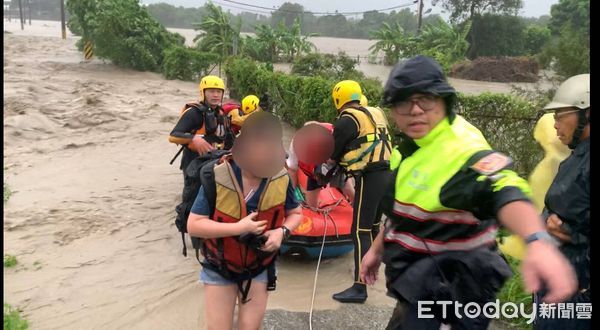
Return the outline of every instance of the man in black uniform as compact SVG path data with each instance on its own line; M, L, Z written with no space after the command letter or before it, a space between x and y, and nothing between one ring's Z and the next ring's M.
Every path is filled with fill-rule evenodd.
M493 150L479 130L455 112L456 92L447 82L441 66L430 57L418 56L397 64L390 75L384 91L384 102L390 106L393 119L402 134L402 141L390 156L390 166L396 175L381 203L384 212L389 218L384 230L379 234L362 260L361 277L365 283L370 284L376 280L381 262L386 264L385 274L388 294L399 301L387 329L439 329L441 323L450 324L453 329L486 329L490 321L484 313L475 318L465 317L465 313L457 310L471 302L481 307L496 299L496 294L512 272L496 247L497 228L501 223L528 243L527 254L522 265L523 279L528 290L537 291L542 284L547 284L550 289L543 298L549 302L560 302L576 291L576 279L572 267L559 251L529 199L530 191L528 184L511 169L510 157ZM451 302L446 314L440 304L429 304L427 310L423 310L421 302ZM426 312L431 318L421 317Z
M229 150L233 145L235 137L231 129L230 121L221 108L225 86L223 80L216 76L204 76L199 83L200 95L199 102L187 103L181 111L179 120L169 136L169 142L182 145L183 154L180 167L184 177L184 186L182 194L182 201L176 208L177 215L175 223L182 236L183 250L183 255L187 256L185 240L185 234L187 230L187 219L200 186L198 175L202 164L212 157L216 157L218 153L211 155L206 154L214 150ZM192 237L193 248L199 248L199 243ZM202 159L197 159L202 155Z
M338 117L334 124L333 134L335 142L334 151L331 158L344 168L345 172L355 180L355 195L353 203L353 220L351 234L354 245L354 284L347 289L333 295L333 299L345 303L363 303L368 297L365 283L359 277L361 262L362 258L379 232L380 222L382 213L379 204L384 192L382 188L393 177L389 169L389 158L391 150L391 138L389 134L386 115L380 108L361 106L362 89L358 82L350 80L338 82L334 87L332 93L334 104L339 113Z
M552 317L540 317L539 309L534 329L590 329L591 325L590 319L581 317L585 315L591 317L590 260L590 96L590 74L582 74L570 78L563 82L557 91L552 102L545 107L545 111L554 112L555 126L559 140L573 150L571 155L560 164L557 174L546 195L543 216L547 223L549 232L561 242L560 250L568 259L576 271L579 284L578 292L566 302L574 304L573 310L575 314L568 317L559 315L559 311ZM539 294L535 298L539 302Z
M228 117L224 115L220 106L222 101L225 88L223 80L216 76L206 76L201 79L199 86L200 92L200 98L199 102L187 103L181 111L180 118L176 125L170 134L169 142L184 146L182 159L180 168L184 171L192 160L202 154L215 149L224 149L228 150L232 147L234 136L231 131Z

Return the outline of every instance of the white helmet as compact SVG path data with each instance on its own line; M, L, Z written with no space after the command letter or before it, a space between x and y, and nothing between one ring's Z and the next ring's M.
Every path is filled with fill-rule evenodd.
M586 109L590 107L590 74L581 74L569 78L561 84L556 92L552 102L545 106L543 110L553 110L563 108L575 107L579 109Z

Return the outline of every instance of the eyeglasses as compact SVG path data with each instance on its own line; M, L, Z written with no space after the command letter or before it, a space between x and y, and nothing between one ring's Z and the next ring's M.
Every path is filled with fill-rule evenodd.
M436 105L439 98L433 95L425 95L423 96L415 97L407 99L408 100L398 102L393 105L392 109L396 114L401 115L410 115L410 114L415 103L424 111L429 111L434 109Z
M566 116L567 114L579 112L581 110L570 110L568 111L562 111L560 112L556 111L553 116L555 120L558 120Z

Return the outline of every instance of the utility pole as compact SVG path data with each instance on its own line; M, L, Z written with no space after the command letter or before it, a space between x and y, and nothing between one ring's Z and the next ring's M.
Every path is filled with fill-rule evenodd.
M23 15L22 0L20 0L18 1L19 7L20 21L21 25L21 29L24 30L24 19Z
M61 17L61 25L62 35L62 39L66 39L66 30L65 19L64 0L58 0L60 1Z
M424 6L423 1L424 0L417 0L418 2L418 19L417 34L420 34L422 22L423 6Z
M29 24L31 27L31 5L30 1L32 0L27 0L28 11L29 19Z

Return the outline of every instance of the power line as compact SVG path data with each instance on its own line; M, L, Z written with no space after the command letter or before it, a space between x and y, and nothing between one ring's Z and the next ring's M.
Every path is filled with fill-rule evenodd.
M309 13L315 15L354 15L363 14L367 12L374 11L378 11L378 12L396 9L407 7L414 5L414 2L404 4L386 8L373 10L364 11L346 12L317 12L301 11L297 11L281 9L277 9L261 6L249 4L231 0L223 0L223 1L253 8L270 10L270 14L271 13L278 10L282 12L289 13L300 14ZM235 7L238 9L242 9L243 8Z
M225 3L221 3L217 1L212 0L210 1L216 4L230 8L232 8L242 10L246 12L261 14L271 14L274 10L273 11L269 11L252 9L252 10L242 7L236 6L229 4Z

